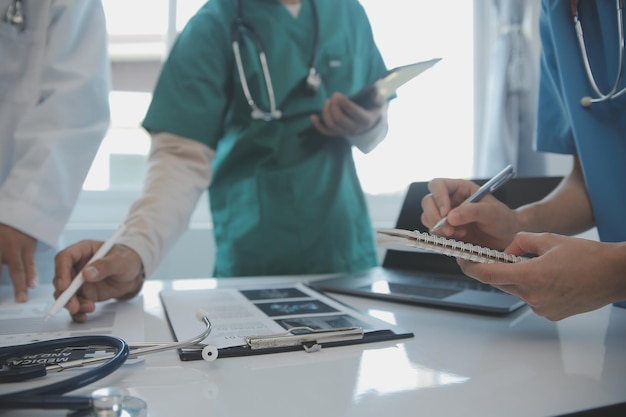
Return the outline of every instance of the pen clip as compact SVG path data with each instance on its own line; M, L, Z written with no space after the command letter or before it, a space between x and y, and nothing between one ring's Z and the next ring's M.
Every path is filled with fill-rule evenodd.
M304 326L299 327L294 327L283 333L253 336L249 336L245 338L247 345L253 350L297 346L302 346L308 352L320 350L322 343L326 343L340 341L345 341L362 339L364 333L362 327L348 327L332 329L315 329Z
M515 172L512 168L511 170L507 172L495 181L491 186L489 190L489 192L493 193L496 190L510 179L515 176Z

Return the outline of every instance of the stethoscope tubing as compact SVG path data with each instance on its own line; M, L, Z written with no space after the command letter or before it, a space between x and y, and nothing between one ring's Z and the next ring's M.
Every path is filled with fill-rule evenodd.
M275 94L264 48L260 38L253 26L246 21L243 16L243 8L241 0L237 0L236 5L237 10L236 15L231 22L231 29L232 48L235 60L235 64L245 98L252 111L251 116L254 119L269 121L281 119L283 115L282 111L277 108ZM268 98L270 109L267 111L261 109L256 103L253 98L246 80L245 72L241 56L240 43L242 36L242 29L244 29L253 41L257 50ZM314 0L310 0L314 23L313 46L313 50L309 62L309 73L306 79L308 87L316 93L320 83L320 78L315 67L315 63L319 46L319 22L316 6Z
M0 364L14 357L21 357L33 354L71 347L76 348L98 346L107 347L113 349L115 353L74 361L61 365L50 365L47 369L57 371L88 365L99 365L68 379L44 386L27 390L0 395L0 409L66 409L73 410L91 408L93 401L91 397L77 396L62 396L66 393L73 391L97 381L109 375L123 365L128 358L193 346L197 346L211 334L212 324L206 313L198 312L197 316L206 326L203 332L194 337L183 341L170 343L149 343L130 345L122 339L111 336L85 336L65 338L0 348ZM213 346L207 345L203 350L205 360L210 361L217 359L217 351Z
M83 387L99 380L109 375L124 364L129 354L129 345L123 340L113 336L79 336L32 343L2 348L0 352L0 362L4 362L13 357L22 356L65 348L69 346L100 346L109 347L115 350L115 354L105 362L98 366L80 373L72 377L47 385L8 394L0 395L0 409L31 409L35 408L48 409L79 409L91 407L92 397L70 396L64 397L63 394Z
M597 97L592 97L586 96L581 99L581 104L585 107L589 107L594 103L598 103L619 98L626 93L626 88L619 89L623 76L624 69L625 41L623 25L623 18L624 0L616 0L616 6L618 37L619 43L618 60L619 58L617 73L615 81L610 91L606 94L601 91L596 82L589 60L585 43L581 22L578 13L578 0L571 0L570 7L579 46L586 74L589 82Z

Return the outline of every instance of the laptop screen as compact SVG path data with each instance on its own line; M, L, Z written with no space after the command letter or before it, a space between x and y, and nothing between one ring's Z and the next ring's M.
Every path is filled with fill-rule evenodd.
M563 177L520 177L511 179L508 183L499 188L493 195L513 209L541 199L551 192L561 181ZM411 252L387 250L383 263L383 267L393 269L439 273L463 274L455 259L451 257L431 253ZM421 216L423 211L421 205L422 198L429 193L428 182L414 182L409 187L395 227L399 229L429 231L421 222ZM488 179L472 180L482 186Z

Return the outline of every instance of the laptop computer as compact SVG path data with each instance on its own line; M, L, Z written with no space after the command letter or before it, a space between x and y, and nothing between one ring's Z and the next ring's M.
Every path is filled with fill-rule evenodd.
M504 315L513 312L526 304L517 297L465 276L454 258L434 253L398 251L390 249L386 252L382 266L360 272L340 275L308 283L312 287L321 291L340 293L421 305L463 310L481 313ZM561 177L521 177L512 179L495 192L495 196L510 207L515 208L542 198L552 191L562 179ZM396 225L398 229L429 231L420 221L422 212L421 199L428 193L427 182L415 182L410 185L404 200ZM482 185L487 180L483 179L474 181Z

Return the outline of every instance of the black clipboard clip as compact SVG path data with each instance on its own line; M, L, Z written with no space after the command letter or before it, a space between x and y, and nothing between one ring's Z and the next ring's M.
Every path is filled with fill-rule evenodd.
M365 336L362 327L349 327L330 329L315 329L304 326L299 327L294 327L283 333L251 336L245 338L248 347L252 350L279 348L298 346L302 346L305 351L309 353L319 351L324 343L348 341L361 339Z

